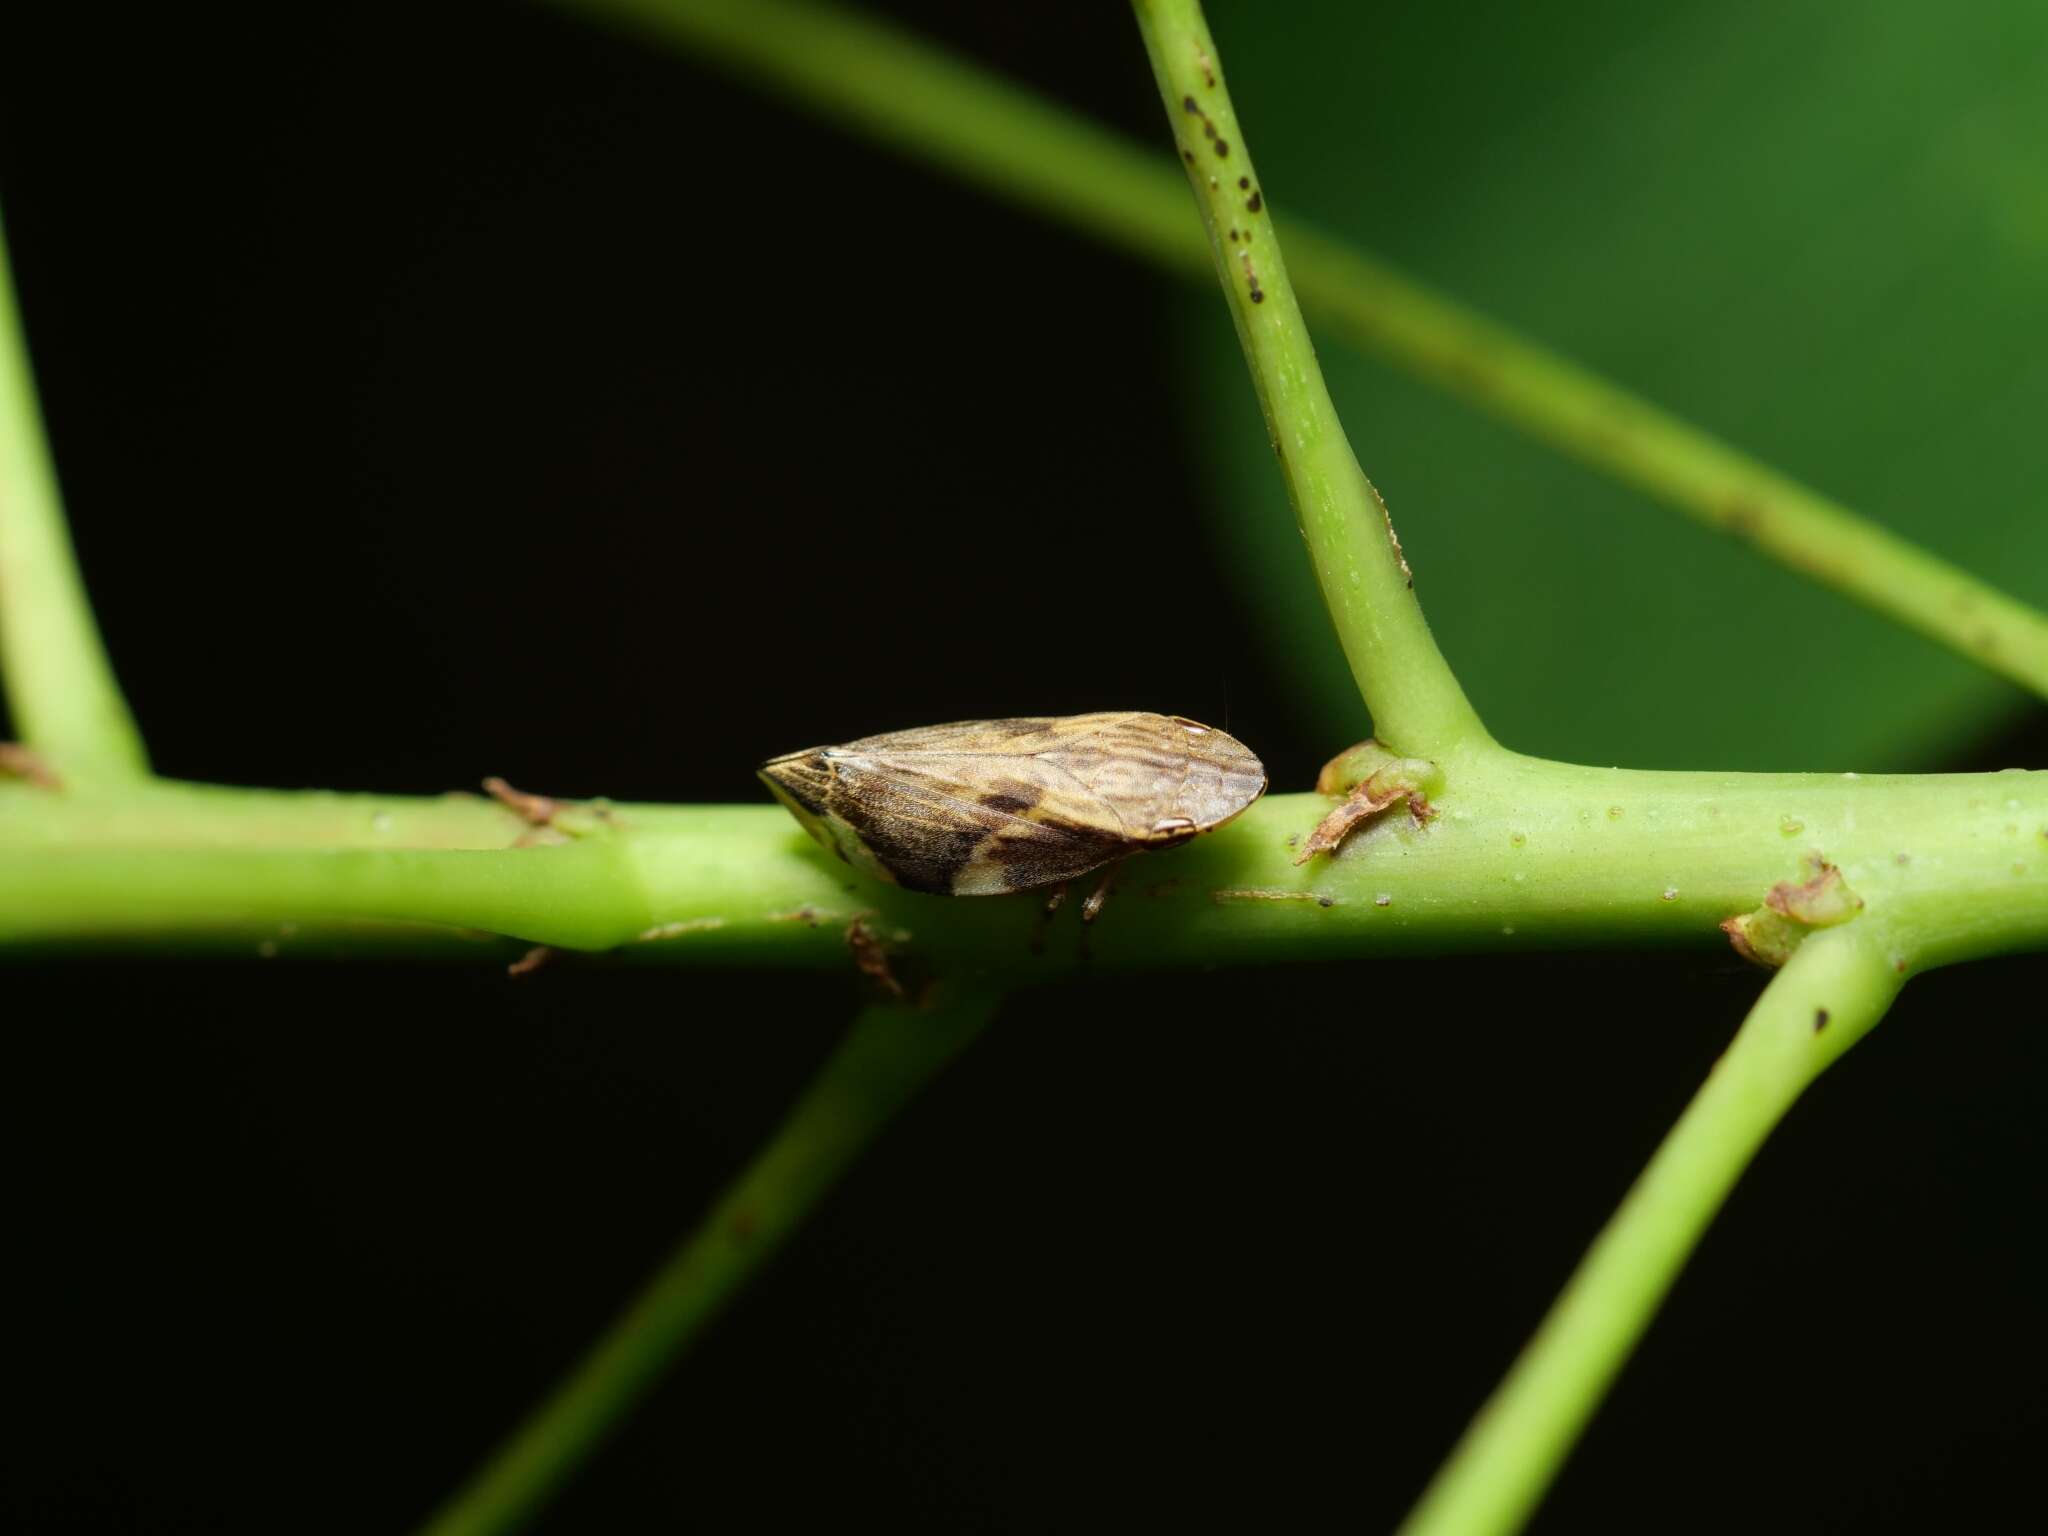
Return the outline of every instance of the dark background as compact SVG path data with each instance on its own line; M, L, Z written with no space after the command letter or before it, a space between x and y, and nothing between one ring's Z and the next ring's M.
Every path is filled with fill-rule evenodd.
M1331 751L1207 544L1172 374L1174 299L1156 275L774 107L700 69L539 10L369 5L278 20L205 10L0 23L0 198L81 557L123 680L165 774L234 783L436 793L495 773L547 791L680 800L755 799L752 764L776 749L936 719L1133 705L1227 722L1293 788ZM1758 977L1714 950L1675 956L1498 957L1122 982L1028 997L887 1138L696 1354L539 1525L549 1531L764 1527L877 1515L904 1529L1019 1531L1123 1521L1388 1527L1406 1507L1724 1042ZM19 1530L400 1530L425 1512L556 1376L773 1125L856 1001L852 981L555 968L519 984L488 968L203 963L143 955L113 964L8 964L0 1064L0 1185L7 1214L0 1517ZM1538 1529L1930 1529L2034 1506L2043 1418L2039 965L2022 959L1928 977L1793 1116L1726 1211L1547 1505ZM975 55L1139 136L1156 132L1147 72L1121 7L965 8L893 6ZM1948 767L2041 762L2040 725Z

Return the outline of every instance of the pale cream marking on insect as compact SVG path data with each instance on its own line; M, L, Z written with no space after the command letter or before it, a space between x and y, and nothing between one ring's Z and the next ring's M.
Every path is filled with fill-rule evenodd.
M1025 754L1033 760L1042 762L1044 767L1069 779L1084 797L1094 800L1114 819L1124 841L1135 841L1128 827L1114 803L1077 776L1073 771L1056 762L1046 761L1042 753ZM1018 820L1028 820L1019 816Z
M992 815L999 816L1010 822L1027 826L1039 833L1056 833L1066 830L1057 825L1035 820L1020 813L993 810L980 800L967 799L921 784L918 792L934 801L940 801L966 809L976 818ZM1133 841L1130 831L1113 804L1062 765L1045 761L1042 753L1015 754L963 752L945 755L964 757L988 757L1014 761L1019 756L1042 763L1044 767L1067 777L1085 797L1093 800L1114 817L1125 841ZM940 823L899 810L898 819L920 825L933 826ZM874 759L860 759L872 772L881 773L873 765Z
M1188 722L1177 717L1172 717L1175 724L1180 726L1186 738L1181 755L1182 778L1173 795L1166 803L1170 806L1178 806L1190 783L1195 757L1195 744L1192 738L1199 732L1205 734L1206 728L1197 727L1191 730ZM1182 820L1193 826L1192 818L1180 817L1168 817L1167 821ZM1161 823L1154 826L1152 836L1161 836Z
M1088 741L1115 730L1129 727L1132 722L1143 718L1142 712L1125 712L1116 718L1079 737L1078 741ZM1096 790L1082 784L1085 792L1103 805L1115 818L1127 841L1132 840L1129 829L1113 802ZM1183 752L1183 787L1190 768L1188 756ZM1047 763L1047 767L1052 767L1064 772L1077 783L1082 783L1077 777L1057 764ZM1030 754L1035 760L1042 759L1043 753Z

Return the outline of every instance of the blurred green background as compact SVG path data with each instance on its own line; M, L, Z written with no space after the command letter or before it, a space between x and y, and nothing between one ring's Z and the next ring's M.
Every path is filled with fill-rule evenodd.
M1406 6L1218 1L1209 12L1268 197L1279 212L1318 224L2033 603L2048 606L2048 435L2038 429L2048 394L2039 338L2048 332L2048 9L2025 0L1967 5L1746 3ZM1359 457L1389 502L1439 639L1495 735L1519 749L1572 760L1656 767L1916 769L1940 765L2011 723L2025 702L2019 690L1339 343L1323 328L1321 354ZM1296 546L1267 536L1285 506L1230 330L1212 293L1189 293L1181 329L1203 367L1189 398L1225 494L1209 507L1229 558L1265 572L1267 617L1318 710L1357 713L1356 697Z

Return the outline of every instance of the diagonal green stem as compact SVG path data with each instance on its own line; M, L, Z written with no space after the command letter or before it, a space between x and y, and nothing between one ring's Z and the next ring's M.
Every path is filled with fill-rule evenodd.
M421 1528L421 1536L482 1536L514 1530L532 1518L795 1229L895 1114L979 1032L996 1005L989 995L961 991L916 1008L877 1005L865 1009L773 1137L662 1268L569 1374L465 1486Z
M94 620L65 525L54 469L44 434L4 240L0 230L0 680L18 732L65 780L133 778L149 772L141 736L122 696Z
M2048 698L2048 616L1870 522L1831 499L1342 243L1287 220L1289 268L1304 307L1345 339L1713 528L1749 541L1762 553ZM1180 181L1160 159L1026 91L874 19L808 0L555 0L586 13L616 18L745 73L788 99L1051 218L1189 277L1211 269L1204 241L1186 219Z
M1427 627L1385 505L1356 462L1327 389L1284 264L1267 201L1231 101L1215 45L1194 0L1136 0L1134 10L1198 207L1293 507L1340 641L1381 740L1402 752L1440 759L1490 741Z
M1405 1536L1489 1536L1518 1530L1532 1513L1698 1241L1767 1136L1809 1083L1880 1020L1903 980L1867 932L1867 917L1811 936L1771 981L1723 1056L1602 1233L1502 1385L1485 1405L1404 1526Z

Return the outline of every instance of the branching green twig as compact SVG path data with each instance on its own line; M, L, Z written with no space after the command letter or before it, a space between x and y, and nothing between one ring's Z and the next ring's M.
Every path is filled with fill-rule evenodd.
M979 1032L995 1006L987 994L963 991L931 999L923 1008L877 1005L864 1010L775 1134L642 1292L552 1394L480 1470L422 1529L422 1536L489 1536L518 1528L541 1507L795 1228L895 1114Z
M54 470L44 436L4 239L0 230L0 682L21 738L38 751L65 781L132 778L149 772L142 740L116 682L91 611L64 522Z
M1283 219L1289 269L1305 309L1341 336L1594 467L1610 474L2047 698L2048 617L1751 457L1330 237ZM1178 178L1158 159L1022 89L868 17L806 0L555 0L585 13L623 19L745 72L801 105L1185 276L1209 270L1205 242L1187 220Z
M1720 1061L1593 1246L1512 1371L1480 1413L1403 1528L1408 1536L1492 1536L1517 1530L1534 1509L1707 1226L1766 1137L1811 1081L1879 1021L1897 994L1902 978L1860 918L1809 938L1772 980Z
M1090 949L1099 970L1580 940L1714 939L1717 922L1792 888L1803 855L1822 849L1861 903L1846 923L1777 937L1798 947L1413 1518L1416 1532L1510 1530L1532 1509L1742 1168L1807 1082L1874 1024L1913 969L2048 942L2048 774L1920 777L1620 773L1524 759L1493 746L1428 633L1378 498L1352 458L1315 361L1214 49L1194 0L1134 1L1284 475L1348 658L1382 735L1401 749L1458 767L1429 826L1391 813L1303 867L1294 851L1328 800L1273 795L1230 826L1131 875ZM66 540L0 256L0 663L26 736L77 782L67 794L0 780L0 943L230 942L275 954L314 936L432 942L484 935L695 964L845 965L849 923L941 983L924 1009L867 1011L778 1133L619 1323L429 1529L437 1533L507 1531L538 1508L786 1235L901 1104L975 1033L1003 985L1061 974L1076 962L1072 922L1048 938L1034 900L941 901L871 884L832 862L773 807L585 807L543 832L485 801L274 795L154 782L100 646ZM2048 694L2048 621L1706 438L1329 242L1288 237L1305 289L1356 336L1437 382ZM971 177L1182 268L1200 261L1178 188L1155 162L973 71L856 18L786 0L583 0L672 30Z
M1268 426L1270 436L1327 605L1379 738L1402 752L1441 759L1491 742L1429 632L1383 501L1359 467L1336 415L1285 268L1269 210L1198 5L1138 0L1134 8Z

